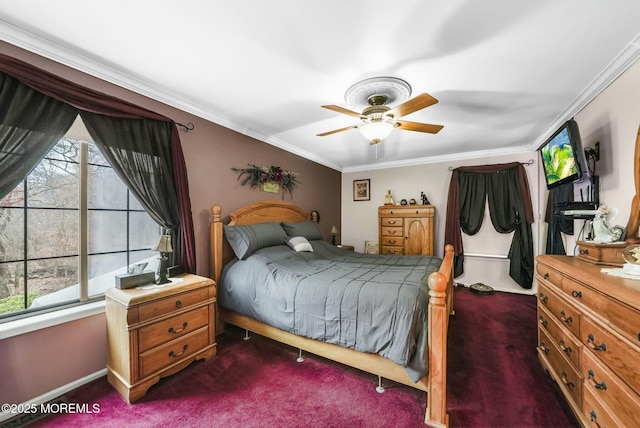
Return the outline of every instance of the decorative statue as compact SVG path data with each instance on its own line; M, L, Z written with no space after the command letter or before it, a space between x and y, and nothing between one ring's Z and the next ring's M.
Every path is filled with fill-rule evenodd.
M311 221L318 223L320 222L320 215L318 211L314 210L310 212Z
M385 201L384 205L394 205L394 202L391 194L391 190L388 190L388 192L386 196L385 197Z
M610 223L618 214L618 209L611 206L601 205L595 213L594 219L592 220L593 234L594 235L593 240L595 242L607 243L620 241L624 233L624 229L620 226L611 226Z
M421 195L422 205L430 205L430 203L427 197L424 193L425 192L421 192Z

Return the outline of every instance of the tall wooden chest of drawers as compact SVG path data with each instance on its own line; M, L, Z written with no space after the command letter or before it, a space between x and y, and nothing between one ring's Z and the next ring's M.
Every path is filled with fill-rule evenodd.
M393 206L380 206L378 210L379 224L379 244L380 254L419 255L432 256L434 251L434 224L435 208L431 205L415 205Z
M540 361L559 385L568 402L583 426L596 427L636 427L640 417L640 280L622 278L602 273L601 266L581 260L577 257L541 255L537 257L538 301L538 353Z
M150 289L109 289L105 296L107 327L108 353L107 359L108 381L129 402L134 402L143 397L151 386L158 382L160 378L176 373L197 359L208 359L216 355L217 349L215 339L215 315L216 289L214 281L208 278L188 274L178 277L177 283Z

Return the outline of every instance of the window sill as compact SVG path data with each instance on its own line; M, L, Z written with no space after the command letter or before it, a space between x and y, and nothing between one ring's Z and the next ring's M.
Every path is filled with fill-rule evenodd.
M105 311L105 304L104 300L93 302L60 310L33 316L0 324L0 340L24 334L65 323L102 313Z

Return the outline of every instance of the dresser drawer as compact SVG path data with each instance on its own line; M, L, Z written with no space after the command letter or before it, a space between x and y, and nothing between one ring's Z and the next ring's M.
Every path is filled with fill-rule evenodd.
M386 236L382 236L381 243L381 245L386 246L398 246L402 247L404 242L404 240L402 236L392 237Z
M381 249L381 254L402 255L403 253L403 247L393 246L382 246Z
M582 323L580 337L586 348L606 364L611 370L616 372L618 376L624 379L628 385L636 391L640 391L640 369L640 350L634 345L612 333L608 332L588 318L584 318Z
M559 322L555 317L548 313L544 307L538 305L538 314L539 326L546 330L549 338L564 354L576 368L580 367L579 361L582 344L576 337L560 326Z
M623 426L633 426L637 421L640 414L640 398L622 381L613 373L596 357L590 351L584 351L582 359L583 364L582 369L582 375L585 381L584 390L590 390L593 396L598 402L605 403L607 409L619 419Z
M540 283L539 286L538 298L539 304L543 306L554 316L560 321L562 325L570 330L575 336L579 336L580 332L580 313L576 307L568 302L558 294L554 292L544 283Z
M597 428L612 428L633 427L638 425L635 423L631 425L624 425L614 417L604 404L595 397L591 389L585 388L584 393L582 410L583 408L583 414L585 418L589 423L588 427Z
M536 266L536 272L543 280L547 281L556 286L559 287L561 286L561 282L563 275L559 272L542 263L538 262Z
M172 364L180 361L194 353L202 350L208 343L208 327L204 327L173 341L167 343L151 350L140 354L139 362L140 366L140 378L144 378Z
M403 219L401 218L387 217L381 217L380 220L380 226L402 227L403 225Z
M562 283L564 292L574 301L580 303L595 313L604 315L608 323L616 327L619 332L626 338L640 347L640 311L630 307L616 300L610 298L565 276Z
M397 237L402 238L403 236L403 229L404 228L400 227L383 226L382 228L381 226L381 234L383 238L388 237Z
M138 330L139 338L139 351L143 352L156 346L187 334L199 328L207 325L209 321L209 309L206 305L195 310L184 313L154 324L149 326L143 327Z
M152 301L148 303L141 304L139 307L139 320L142 322L156 318L205 301L209 298L209 292L207 287L203 287L195 290Z
M571 398L574 402L578 404L582 402L582 379L579 373L565 357L552 340L544 329L540 329L540 340L539 349L549 363L556 376L561 382L560 386Z

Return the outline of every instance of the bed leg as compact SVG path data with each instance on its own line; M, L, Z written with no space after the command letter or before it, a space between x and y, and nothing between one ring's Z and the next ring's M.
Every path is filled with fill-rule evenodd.
M382 385L382 377L380 376L378 376L378 386L376 387L376 391L379 393L383 393L385 392L385 388Z
M299 354L296 360L296 361L300 363L304 362L305 358L302 355L302 349L299 349Z
M249 330L245 329L245 335L242 339L246 341L250 339Z

